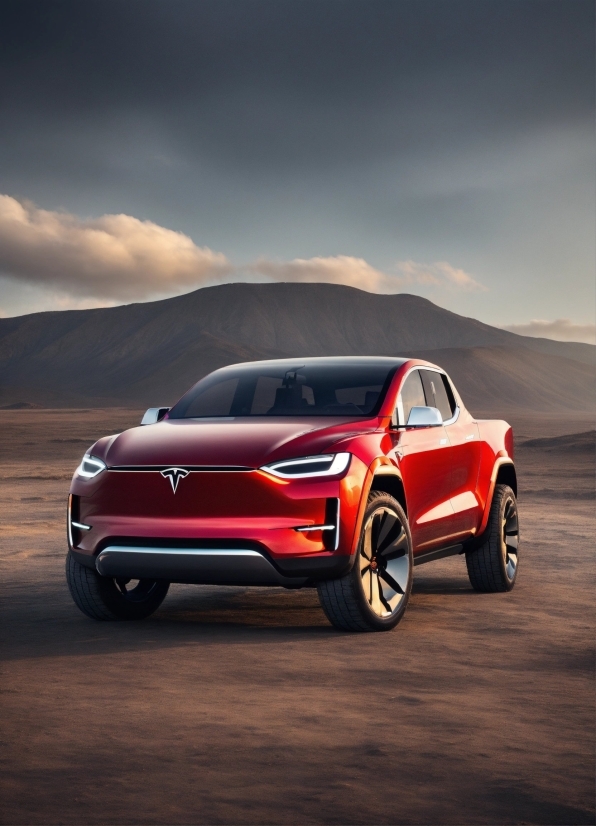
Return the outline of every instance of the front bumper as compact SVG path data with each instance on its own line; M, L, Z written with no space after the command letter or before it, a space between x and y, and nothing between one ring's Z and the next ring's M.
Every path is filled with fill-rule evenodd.
M127 579L160 579L178 583L255 586L282 586L288 588L299 588L313 581L341 576L350 569L351 557L331 555L283 560L281 564L273 562L264 550L252 548L173 548L141 546L109 545L95 557L90 557L75 550L71 551L77 560L88 567L93 567L103 576Z
M209 584L280 585L299 587L311 580L339 577L349 569L353 555L352 545L365 466L355 458L346 476L339 479L279 480L262 471L191 471L174 492L168 480L162 477L159 468L130 471L111 469L90 480L73 479L69 503L69 545L78 560L108 577L166 579L172 582L192 582Z

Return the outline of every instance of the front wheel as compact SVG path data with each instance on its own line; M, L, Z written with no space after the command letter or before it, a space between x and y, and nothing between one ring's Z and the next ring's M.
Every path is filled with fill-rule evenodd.
M138 620L146 618L156 611L163 601L169 589L169 582L143 579L137 580L114 579L100 576L97 572L79 563L69 551L66 562L66 578L71 595L78 608L90 618L98 620Z
M341 578L319 582L317 587L320 603L329 621L339 629L347 631L384 631L393 629L404 615L412 586L413 570L412 543L407 518L402 508L394 498L382 492L373 491L370 495L364 517L357 557L351 571Z
M495 488L483 544L477 549L466 553L466 563L470 582L475 590L481 592L499 592L510 591L514 587L518 572L519 552L519 523L516 496L508 485L498 484Z

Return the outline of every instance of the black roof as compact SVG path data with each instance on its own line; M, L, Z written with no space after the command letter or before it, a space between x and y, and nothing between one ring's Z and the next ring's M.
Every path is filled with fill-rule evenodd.
M384 367L388 369L401 366L410 359L399 357L364 356L332 356L328 357L302 357L252 361L228 365L220 369L236 368L236 369L244 367L249 368L259 365L265 367L285 367L289 370L309 365L316 366L345 367L349 366L358 367Z

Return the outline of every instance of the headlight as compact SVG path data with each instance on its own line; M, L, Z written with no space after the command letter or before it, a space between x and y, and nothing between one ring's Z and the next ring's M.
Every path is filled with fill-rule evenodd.
M78 475L84 478L93 478L106 469L107 465L101 460L86 453L76 471Z
M262 467L261 469L275 476L286 479L307 478L337 475L345 471L349 464L351 457L351 453L337 453L280 461Z

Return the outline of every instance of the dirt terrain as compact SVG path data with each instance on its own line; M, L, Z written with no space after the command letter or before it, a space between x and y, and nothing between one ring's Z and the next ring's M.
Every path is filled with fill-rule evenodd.
M85 448L97 438L138 422L138 410L0 410L0 566L2 607L2 766L0 822L7 824L324 823L583 824L594 823L594 430L589 418L512 417L517 436L523 545L518 585L510 595L478 595L469 586L463 559L453 558L416 569L414 592L405 619L393 633L346 635L329 627L313 591L173 586L158 614L143 623L94 623L77 612L64 582L65 500L71 473Z

